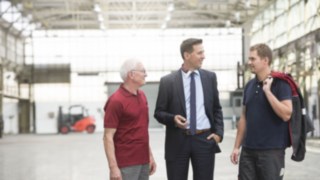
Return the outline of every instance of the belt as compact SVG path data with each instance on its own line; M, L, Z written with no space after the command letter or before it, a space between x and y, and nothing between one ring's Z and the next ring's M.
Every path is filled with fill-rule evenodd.
M200 134L210 131L210 128L207 129L198 130L197 129L195 133L196 135ZM191 130L190 129L186 129L182 132L184 132L184 134L188 135L192 135L191 132Z

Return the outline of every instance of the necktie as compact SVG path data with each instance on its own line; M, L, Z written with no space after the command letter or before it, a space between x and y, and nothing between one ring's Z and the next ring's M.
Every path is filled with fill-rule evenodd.
M190 130L192 135L194 135L196 132L196 91L195 80L194 78L195 72L192 72L190 76L191 76L190 87Z

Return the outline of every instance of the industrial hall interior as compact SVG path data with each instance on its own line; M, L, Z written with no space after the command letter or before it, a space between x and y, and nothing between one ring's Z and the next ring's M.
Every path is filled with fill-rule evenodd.
M166 179L164 152L165 127L154 118L154 114L161 77L181 68L183 61L180 54L180 45L183 40L189 38L199 38L203 40L205 55L202 68L216 73L220 100L222 106L225 138L221 144L222 152L216 159L215 179L222 180L236 179L237 167L231 164L228 158L232 150L238 122L243 106L243 91L247 82L254 77L247 65L250 48L253 44L266 43L273 51L272 70L289 73L299 87L304 98L306 112L314 129L307 134L307 150L306 159L299 163L288 161L285 180L316 180L320 175L319 166L315 169L315 165L320 159L320 0L314 0L0 0L0 180L49 180L57 179L61 180L108 179L109 170L102 139L104 128L104 106L109 97L118 89L122 82L119 72L121 66L124 61L131 58L141 60L147 73L146 84L141 87L147 97L148 103L150 141L157 165L157 172L150 179ZM286 156L292 154L289 148Z

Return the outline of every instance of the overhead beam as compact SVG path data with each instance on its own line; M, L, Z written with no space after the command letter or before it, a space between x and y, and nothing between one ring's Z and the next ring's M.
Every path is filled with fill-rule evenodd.
M152 16L156 15L160 15L164 16L168 13L165 11L159 11L161 10L157 11L114 11L100 12L104 15L109 16L126 16L135 14L136 15L152 15ZM53 15L58 14L63 14L68 15L66 14L81 15L92 15L94 12L87 10L89 11L67 11L64 9L58 9L56 10L48 10L38 11L37 13L40 17ZM214 12L213 12L209 10L180 10L178 11L174 11L173 14L176 15L181 15L200 14L218 15L224 12L218 12L220 11Z
M172 20L167 23L170 24L183 24L188 25L193 24L197 25L198 24L206 24L225 23L223 22L225 21L217 19L219 20L211 19L213 20L202 19L204 20L198 19L182 19L178 20ZM53 26L64 26L82 24L83 26L90 25L94 25L98 24L98 22L90 20L61 20L57 21L52 21L50 24ZM127 20L108 20L106 23L110 25L117 24L133 24L131 23L140 24L162 24L163 22L163 20L139 20L135 21Z

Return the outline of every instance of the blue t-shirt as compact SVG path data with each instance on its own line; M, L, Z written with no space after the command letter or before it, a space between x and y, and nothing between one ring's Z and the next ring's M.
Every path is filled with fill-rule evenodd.
M264 149L262 150L270 149L287 148L290 144L289 127L288 122L284 122L281 118L276 115L267 99L264 92L262 88L262 82L259 82L257 78L254 78L247 83L244 90L243 105L246 106L246 132L245 137L243 143L243 147L254 149ZM288 83L282 80L274 79L271 87L271 91L279 101L291 99L292 95L290 87Z

